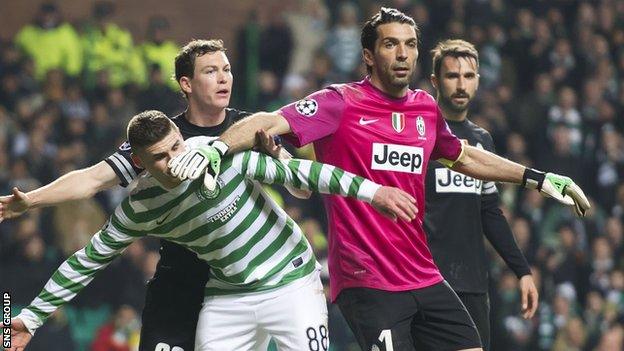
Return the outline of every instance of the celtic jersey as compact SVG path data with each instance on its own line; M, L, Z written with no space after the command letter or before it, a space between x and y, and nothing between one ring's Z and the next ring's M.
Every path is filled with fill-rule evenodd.
M252 293L276 288L308 275L319 268L311 247L297 224L265 194L258 182L290 185L297 188L351 197L370 202L380 185L332 166L306 160L277 160L263 154L249 151L223 160L216 190L210 193L203 186L203 179L184 182L172 189L166 190L149 174L142 176L135 191L119 205L105 226L94 236L89 244L66 260L53 275L39 295L19 316L30 329L36 329L57 308L70 300L93 279L95 273L104 268L129 245L138 238L151 235L179 244L192 251L211 266L211 275L205 287L205 295ZM209 137L188 138L186 144L207 143Z

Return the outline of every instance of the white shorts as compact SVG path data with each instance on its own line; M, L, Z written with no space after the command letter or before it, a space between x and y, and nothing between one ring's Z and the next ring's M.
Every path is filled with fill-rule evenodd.
M270 338L274 339L280 351L327 351L329 346L327 305L318 270L305 277L281 287L265 292L256 293L206 297L201 310L197 327L195 346L195 351L266 351Z

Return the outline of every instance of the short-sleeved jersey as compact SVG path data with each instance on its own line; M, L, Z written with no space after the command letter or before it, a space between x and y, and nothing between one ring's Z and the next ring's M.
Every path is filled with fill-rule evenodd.
M159 270L166 266L168 271L180 272L177 276L193 284L199 284L208 277L208 273L209 267L205 262L198 259L196 255L179 245L166 241L162 241L161 244L160 254L161 258L158 265ZM219 125L208 127L200 127L189 122L186 117L186 112L172 118L172 120L178 127L184 139L200 136L217 136L221 134L234 123L250 115L248 112L227 108L224 121ZM135 179L143 170L135 165L132 161L130 155L130 145L126 142L120 146L117 152L108 157L105 161L113 168L119 179L121 185L125 187Z
M331 296L333 301L342 289L352 287L367 287L390 291L402 291L426 287L440 282L442 278L432 258L422 226L425 207L424 181L428 163L431 158L455 161L461 153L461 143L450 131L433 97L421 90L409 90L405 97L398 99L391 98L373 86L368 79L358 82L331 86L279 110L289 123L292 131L285 139L297 146L313 142L317 158L321 162L331 164L385 185L401 188L416 198L419 211L417 218L409 223L401 221L395 222L375 212L371 208L352 200L331 196L324 197L329 223L329 261Z

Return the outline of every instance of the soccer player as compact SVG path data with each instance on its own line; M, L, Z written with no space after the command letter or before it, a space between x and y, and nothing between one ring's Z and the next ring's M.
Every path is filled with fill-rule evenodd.
M150 235L174 242L195 254L212 268L204 290L205 298L198 323L194 351L253 350L265 345L271 336L281 350L301 351L315 343L326 350L328 344L326 303L320 276L320 267L307 240L298 226L264 191L258 181L268 184L288 184L297 188L324 193L351 197L369 203L383 211L395 214L392 208L397 205L409 214L408 221L415 215L414 199L400 189L382 186L332 166L306 160L291 159L282 161L251 151L224 158L216 188L206 188L203 178L182 182L168 173L167 162L185 149L185 142L178 129L162 111L144 111L132 118L128 126L128 140L131 146L133 161L147 170L131 194L121 203L101 230L95 234L90 243L66 260L52 276L38 296L13 321L20 320L29 331L11 330L17 334L33 334L57 308L68 302L132 242L144 236ZM194 137L186 140L186 145L200 146L210 137ZM27 345L14 345L10 351ZM174 318L170 324L180 321Z
M177 244L163 240L160 252L161 257L154 276L148 284L142 319L140 351L168 350L173 351L188 351L193 349L198 316L204 296L203 291L208 276L209 266L194 254ZM230 99L233 79L228 58L221 40L193 40L183 47L175 59L175 78L188 102L188 110L172 119L186 139L195 136L217 136L235 122L249 115L249 113L227 107ZM13 195L0 198L0 220L17 216L32 208L55 205L66 201L90 197L96 193L119 184L127 187L143 170L131 161L129 144L123 143L117 152L92 167L71 172L48 185L25 194L14 188Z
M495 182L483 182L448 169L438 162L429 162L426 180L426 205L424 225L432 255L443 276L457 294L470 314L479 332L484 350L489 350L490 340L490 327L488 285L488 272L483 235L485 235L496 250L519 279L523 316L530 319L537 309L538 295L527 261L516 243L510 228L499 207L499 198ZM473 146L494 152L494 146L490 134L467 119L468 108L477 91L479 82L479 64L478 53L472 44L462 40L446 40L437 44L432 51L433 67L431 82L437 92L437 101L443 115L453 134ZM454 222L447 219L450 213L459 214Z
M313 142L318 160L382 183L399 187L415 197L419 208L417 220L413 223L387 220L356 201L335 197L325 197L329 226L329 260L331 300L337 302L363 350L481 350L481 342L473 322L460 300L443 278L433 261L422 225L424 214L424 177L430 159L442 161L448 168L475 178L521 184L573 207L578 215L583 215L590 206L581 189L569 178L530 169L470 145L464 145L450 131L433 97L421 90L410 90L409 85L418 55L418 31L414 20L398 10L383 8L364 25L361 37L364 61L370 75L362 81L331 86L283 108L276 113L258 113L237 123L211 145L220 155L253 147L256 130L263 130L272 135L287 134L287 140L298 146ZM453 221L457 214L448 212L446 220ZM218 168L208 168L217 175Z

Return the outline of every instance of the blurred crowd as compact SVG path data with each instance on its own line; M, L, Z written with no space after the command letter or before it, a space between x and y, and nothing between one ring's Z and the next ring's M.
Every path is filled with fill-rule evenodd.
M535 319L521 319L517 278L491 249L490 286L493 350L624 350L624 118L624 0L573 1L434 0L352 1L299 0L291 3L260 7L251 12L232 43L226 43L233 63L235 87L231 107L253 111L274 109L329 84L361 79L366 73L361 60L360 27L381 5L399 8L414 17L421 30L419 69L413 86L435 94L428 80L431 70L429 50L442 38L463 38L475 44L480 54L480 88L468 117L491 133L499 154L521 163L572 177L591 198L593 207L586 219L575 219L569 210L546 200L534 191L520 191L516 186L499 185L505 212L519 244L530 262L540 293L540 306ZM11 42L0 42L0 194L8 194L15 185L24 191L35 189L68 172L100 162L123 141L126 122L138 111L157 108L171 116L184 110L185 103L172 79L173 59L182 43L174 43L168 36L170 25L165 15L151 18L143 42L135 42L131 33L110 20L117 9L113 1L95 1L92 14L79 23L67 23L54 3L43 3L31 24L24 25ZM133 350L137 344L145 282L152 276L158 257L158 241L146 240L134 244L67 307L57 312L33 340L31 350ZM15 313L34 298L50 275L67 256L84 246L127 191L120 188L99 194L93 199L73 202L51 209L35 210L18 219L0 223L0 289L12 292ZM318 196L309 201L294 200L276 188L274 194L301 225L321 260L327 258L324 214ZM329 306L333 351L358 349L336 307ZM301 157L312 157L309 149L295 150Z

